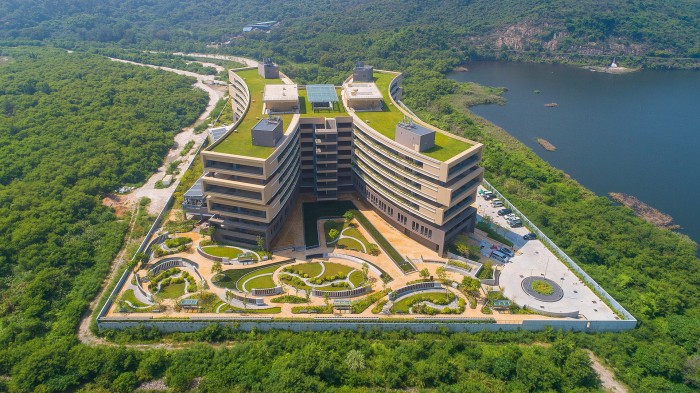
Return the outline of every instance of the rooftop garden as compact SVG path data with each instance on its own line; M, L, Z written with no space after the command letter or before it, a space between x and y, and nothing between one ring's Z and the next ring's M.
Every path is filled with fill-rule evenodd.
M264 86L268 84L281 84L284 82L280 79L264 79L258 73L257 69L253 69L236 72L245 82L248 87L250 94L250 106L243 119L236 128L237 130L227 136L213 148L213 152L246 156L260 158L266 158L274 152L275 147L257 146L253 145L252 140L252 128L260 119L264 117L263 110L263 99ZM283 126L286 130L293 117L292 114L279 115L283 121Z
M326 110L325 109L314 111L311 104L307 99L308 93L306 89L298 89L300 105L299 106L299 112L301 117L333 117L337 116L348 115L342 102L343 101L339 101L334 109L330 109ZM336 89L339 99L341 95L341 89Z
M375 83L384 97L383 110L375 112L356 112L357 116L375 130L392 140L395 138L395 130L397 123L404 119L404 113L392 103L389 94L389 88L391 81L395 78L395 74L383 73L375 72ZM460 153L472 147L472 145L449 136L442 133L437 132L435 136L435 147L421 153L427 156L442 161L446 161Z

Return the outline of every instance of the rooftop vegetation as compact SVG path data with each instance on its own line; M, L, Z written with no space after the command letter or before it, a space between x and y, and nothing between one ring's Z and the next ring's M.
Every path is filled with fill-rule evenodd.
M346 111L342 101L339 101L334 109L330 110L321 110L313 111L311 103L307 100L308 93L306 89L299 89L299 99L300 103L299 110L301 117L333 117L338 116L347 115L347 111ZM336 89L339 99L341 95L341 89Z
M397 123L403 120L405 115L402 111L393 104L389 95L389 88L391 81L395 78L395 74L375 72L375 81L384 98L383 107L383 111L371 112L357 112L358 117L375 130L392 140L395 138L395 130ZM442 161L446 161L460 153L472 147L472 145L439 132L435 134L435 147L421 153L427 156Z
M262 97L265 85L283 83L282 79L264 79L258 73L257 69L252 69L236 72L245 82L249 90L250 96L250 103L249 108L241 122L236 127L234 131L227 136L217 145L213 148L213 152L246 156L260 158L267 158L275 149L275 147L257 146L253 145L252 140L252 129L259 120L264 117L263 110L263 102ZM290 114L279 115L283 121L283 127L286 129L294 116Z

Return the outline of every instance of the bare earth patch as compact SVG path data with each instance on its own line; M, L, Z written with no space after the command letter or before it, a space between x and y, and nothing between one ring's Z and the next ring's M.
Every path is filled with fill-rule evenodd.
M627 393L628 391L627 387L621 383L616 380L612 371L605 367L595 355L590 351L586 350L591 360L591 365L593 369L601 380L601 385L604 390L609 392L620 393Z
M680 229L680 226L673 224L673 218L669 215L662 212L650 206L633 196L621 193L611 192L610 195L613 200L623 205L628 207L634 211L634 213L657 227L674 230L675 229Z

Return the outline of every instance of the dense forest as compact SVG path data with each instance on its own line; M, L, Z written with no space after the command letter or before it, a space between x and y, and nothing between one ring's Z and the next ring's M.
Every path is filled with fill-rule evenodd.
M601 2L596 0L432 0L415 1L393 0L250 1L229 2L220 0L188 1L81 0L63 1L35 0L10 0L0 3L0 39L47 40L69 47L79 42L182 51L205 50L208 43L231 42L231 46L248 45L247 40L264 40L275 44L285 37L296 39L329 34L349 38L366 39L363 35L380 31L388 33L406 27L420 27L433 29L451 38L451 45L458 48L469 46L473 56L556 61L609 62L613 55L633 65L676 67L697 66L697 62L675 61L667 58L700 58L700 3L692 0L667 1L661 0L618 0ZM280 27L270 34L254 33L241 38L241 28L247 24L264 20L280 20Z
M41 359L56 361L57 350L68 351L77 341L74 330L78 319L106 276L110 264L120 246L127 224L117 220L113 212L101 204L100 196L120 186L141 183L162 164L163 158L173 143L173 135L198 117L209 100L205 93L192 87L194 79L145 68L116 63L97 56L43 48L0 48L0 236L3 240L0 249L0 375L16 375L24 367L33 374L32 379L45 383L55 375L45 374L49 369L36 368ZM58 385L53 391L65 390Z
M139 383L161 378L176 391L188 390L196 380L201 391L370 391L413 388L444 392L479 391L587 391L599 388L581 348L589 348L615 368L617 376L638 392L687 392L700 389L700 261L695 257L696 245L684 236L652 227L627 210L587 191L498 128L470 113L466 105L478 102L482 89L447 80L443 74L469 59L487 56L530 56L495 45L499 32L523 23L545 30L535 39L507 41L518 51L586 54L595 41L605 56L630 47L629 62L683 67L680 57L697 57L699 5L693 1L424 1L251 1L232 3L221 1L10 1L0 2L0 86L0 188L0 290L0 391L130 391ZM195 341L228 342L224 347L201 345L178 351L91 347L78 343L74 327L108 271L108 265L119 248L127 225L101 204L98 197L120 185L141 183L162 161L176 131L196 118L207 102L204 93L193 90L188 78L112 62L80 51L159 61L178 61L168 57L138 54L137 50L215 51L205 44L232 40L216 52L252 57L273 56L287 74L300 82L340 83L358 58L379 68L405 71L405 102L425 120L485 144L486 177L641 321L636 330L622 334L497 333L493 334L423 335L371 332L249 334L213 327L201 332L166 336L146 329L101 333L118 343L165 341L176 347L188 347ZM282 23L270 33L253 33L236 39L246 22L277 19ZM55 45L79 50L74 53L42 46ZM554 49L541 44L560 36ZM36 45L30 48L8 48L19 43Z

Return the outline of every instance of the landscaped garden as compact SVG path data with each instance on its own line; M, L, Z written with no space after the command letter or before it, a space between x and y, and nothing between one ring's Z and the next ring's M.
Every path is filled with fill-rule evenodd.
M343 214L349 210L353 210L357 207L350 201L321 201L323 202L304 203L302 206L303 212L304 234L305 243L307 247L315 247L320 245L319 235L317 225L317 220L325 218L342 218Z
M272 278L272 275L280 266L268 266L270 267L265 267L254 270L241 277L236 284L237 289L244 292L249 292L253 289L263 289L272 288L276 286Z
M326 246L352 250L366 253L370 253L371 250L378 250L378 247L369 242L356 227L356 224L351 221L328 220L324 222L324 229L326 237Z
M206 246L201 249L206 253L213 256L231 259L234 259L245 253L245 251L239 248L230 246ZM253 255L254 260L258 259Z
M180 297L186 293L196 292L197 288L197 282L188 272L177 268L172 268L161 272L155 277L150 280L149 285L149 290L161 298L171 299Z
M425 292L407 296L402 299L395 302L391 308L391 313L404 314L408 314L412 309L413 313L422 314L452 313L455 309L451 309L446 307L442 309L437 309L428 305L418 304L421 303L426 302L442 306L447 306L455 299L455 295L450 292ZM445 313L445 309L450 310Z
M221 288L234 289L238 289L236 286L237 282L244 276L250 273L262 269L258 266L242 269L228 269L216 275L212 278L212 283ZM267 265L262 268L278 268L279 266L291 263L294 260L287 260Z
M348 276L352 273L358 272L355 268L332 262L311 262L285 267L279 277L282 282L295 288L301 290L308 290L312 288L328 291L335 291L357 287L350 283ZM362 280L362 273L360 272L360 283Z

